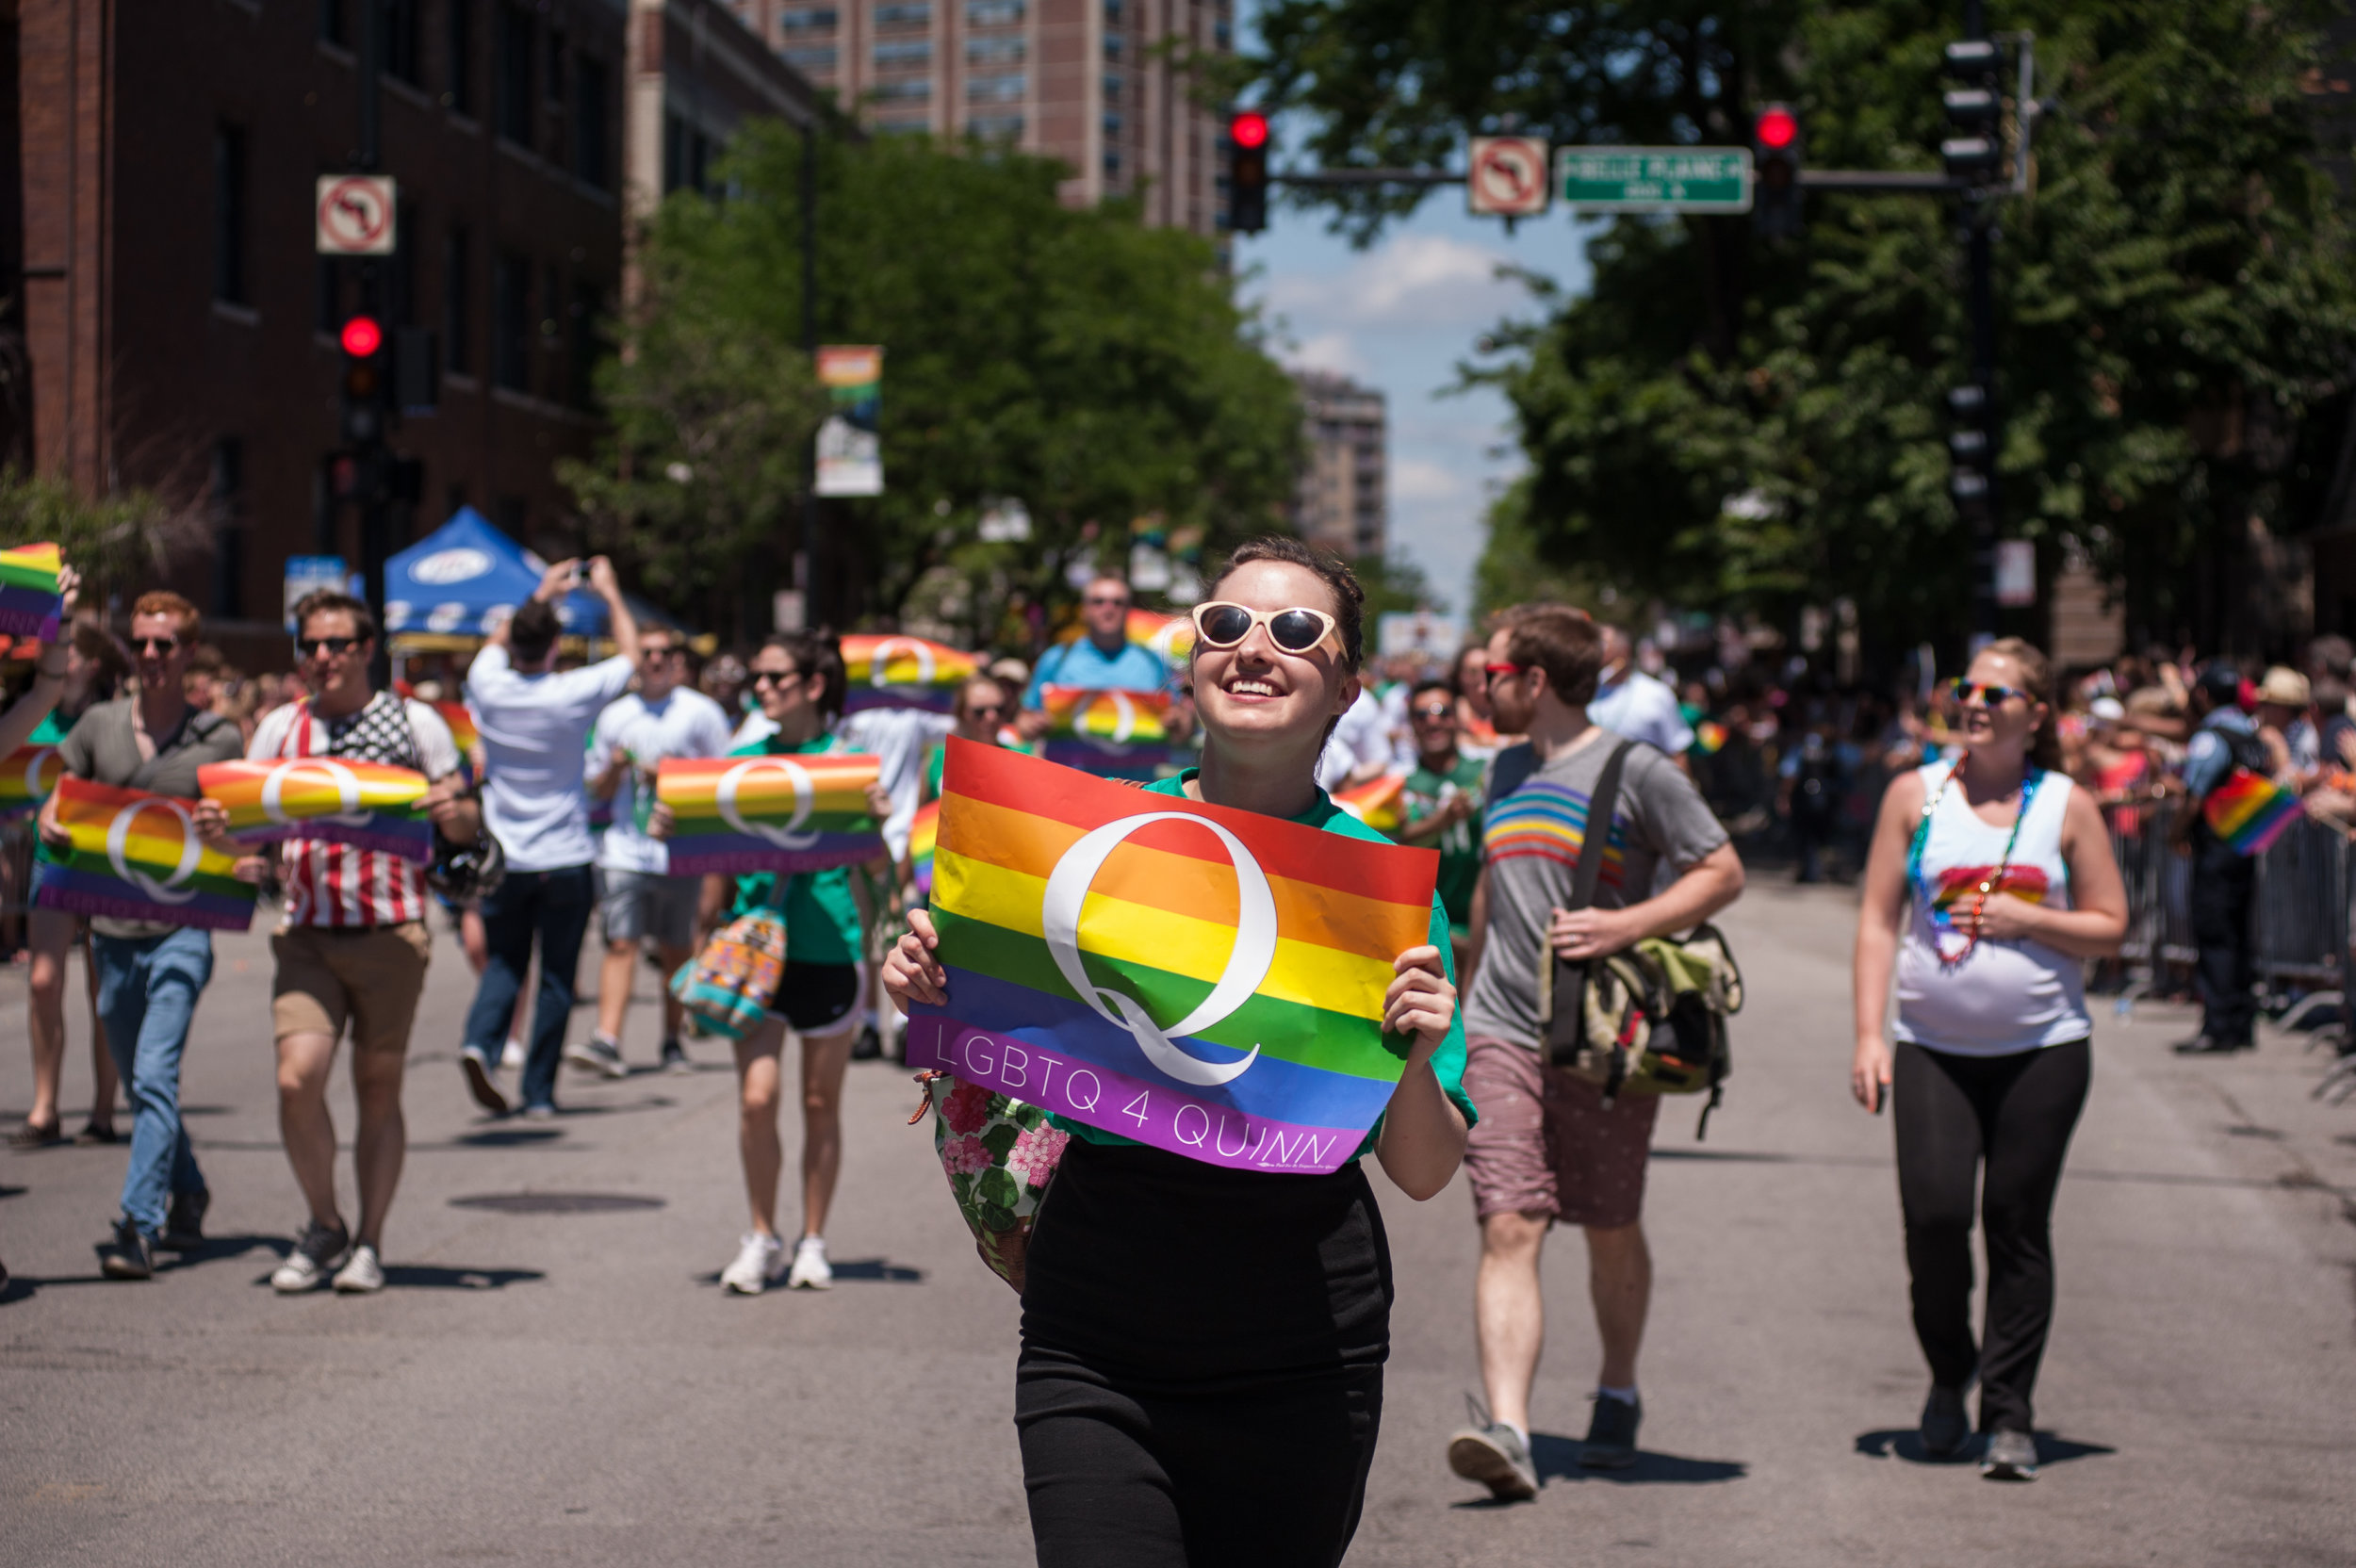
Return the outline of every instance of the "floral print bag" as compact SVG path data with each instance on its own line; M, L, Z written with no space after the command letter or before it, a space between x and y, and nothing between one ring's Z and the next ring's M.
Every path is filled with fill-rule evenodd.
M1023 1289L1028 1239L1037 1212L1070 1136L1049 1124L1044 1110L936 1070L914 1075L927 1098L909 1119L911 1127L933 1112L935 1150L948 1178L951 1193L974 1239L982 1262L1019 1292Z

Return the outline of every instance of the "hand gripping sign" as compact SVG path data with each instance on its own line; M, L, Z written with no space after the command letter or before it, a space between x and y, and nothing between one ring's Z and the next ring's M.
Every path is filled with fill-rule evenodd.
M671 875L772 872L801 873L859 863L885 852L879 825L867 808L866 791L879 776L879 761L873 756L847 753L663 760L658 767L656 796L671 808L675 825L668 841Z
M1014 753L951 739L934 860L932 912L949 981L946 1006L915 1008L908 1037L910 1066L938 1068L1071 1119L1207 1163L1252 1169L1328 1172L1351 1160L1397 1086L1410 1043L1381 1029L1396 955L1430 941L1437 856L1173 797L1152 796Z
M433 825L415 808L430 787L424 776L415 770L334 758L305 757L277 760L249 760L205 765L198 773L202 794L227 808L232 837L255 845L291 837L346 843L426 864L433 855Z
M140 791L108 787L67 776L57 783L57 821L73 840L69 850L50 851L39 866L36 905L75 913L182 925L241 930L250 926L257 890L233 877L233 859L203 844L193 823L193 802Z

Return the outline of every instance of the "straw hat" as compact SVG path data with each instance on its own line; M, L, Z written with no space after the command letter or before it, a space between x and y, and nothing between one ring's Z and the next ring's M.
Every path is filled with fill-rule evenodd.
M2310 681L2306 676L2285 666L2277 665L2267 669L2258 688L2257 700L2263 704L2271 704L2296 709L2304 709L2310 705L2312 698Z

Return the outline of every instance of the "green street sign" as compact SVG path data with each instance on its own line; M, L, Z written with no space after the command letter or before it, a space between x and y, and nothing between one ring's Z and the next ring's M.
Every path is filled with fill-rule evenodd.
M1745 147L1562 147L1556 153L1556 187L1559 199L1567 205L1591 211L1742 213L1752 207L1753 158Z

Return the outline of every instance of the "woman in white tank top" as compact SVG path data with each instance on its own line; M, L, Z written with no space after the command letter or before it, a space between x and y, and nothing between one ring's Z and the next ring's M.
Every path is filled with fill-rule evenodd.
M2046 659L2030 644L2006 638L1979 652L1956 688L1968 750L1953 764L1933 763L1892 780L1881 807L1866 870L1855 955L1856 1037L1852 1093L1871 1112L1891 1103L1915 1328L1934 1378L1921 1424L1923 1446L1934 1457L1957 1457L1970 1438L1963 1394L1975 1373L1981 1384L1982 1473L1993 1478L2033 1479L2037 1465L2031 1396L2053 1313L2050 1210L2091 1071L2081 963L2115 953L2126 927L2126 897L2098 807L2059 770ZM1970 1319L1973 1209L1986 1222L1988 1277L1986 1328L1976 1343ZM1894 1049L1883 1032L1894 969L1898 1000Z

